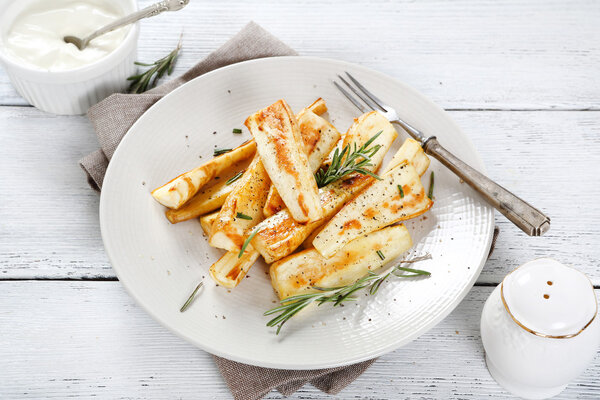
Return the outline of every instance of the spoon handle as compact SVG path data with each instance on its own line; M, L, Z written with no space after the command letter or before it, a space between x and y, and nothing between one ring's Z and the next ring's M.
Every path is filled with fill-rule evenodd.
M119 19L95 31L83 39L85 45L95 38L99 36L119 28L123 26L131 24L141 19L151 17L159 14L165 11L176 11L181 9L190 2L188 0L164 0L149 6Z

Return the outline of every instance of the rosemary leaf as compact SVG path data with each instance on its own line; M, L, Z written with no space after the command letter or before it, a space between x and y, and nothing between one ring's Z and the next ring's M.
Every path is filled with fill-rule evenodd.
M238 218L246 220L252 220L252 217L242 213L238 212L237 211L236 218Z
M135 65L150 68L141 73L127 78L131 83L128 89L128 92L137 94L142 93L151 88L156 86L158 80L165 75L165 71L169 76L171 74L179 52L182 46L182 35L181 33L179 41L175 49L171 51L168 55L152 63L133 62Z
M242 130L237 128L234 128L232 131L232 133L237 134L241 134L242 132Z
M377 254L381 260L385 260L385 256L381 250L377 250L376 252Z
M192 293L184 304L180 309L180 312L184 312L190 305L193 301L198 290L203 286L203 282L201 281L196 287Z
M248 236L244 242L242 247L238 255L238 258L241 258L246 248L255 235L257 234L259 229L257 228L255 228L253 232Z
M228 152L232 151L232 149L228 148L225 148L221 149L214 149L213 156L215 157Z
M428 197L431 199L433 198L434 182L434 172L432 171L430 175L430 181L428 193Z
M389 273L384 276L379 278L376 282L371 285L369 292L370 295L375 295L379 289L379 288L384 281L391 275Z
M401 185L397 185L400 195L400 198L404 198L404 193L403 189Z
M230 185L232 183L236 181L243 176L244 171L241 171L239 172L228 180L226 181L226 185Z
M427 271L409 268L398 266L396 266L395 269L396 270L408 272L412 273L416 275L424 275L429 276L432 274L431 273Z

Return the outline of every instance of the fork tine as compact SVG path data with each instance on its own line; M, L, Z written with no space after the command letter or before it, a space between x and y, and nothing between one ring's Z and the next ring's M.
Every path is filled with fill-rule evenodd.
M353 93L359 97L364 102L373 110L377 110L378 109L384 111L386 111L385 110L367 97L359 92L356 88L348 83L342 76L338 75L338 78L342 80L342 81L347 87L351 89Z
M359 89L363 92L380 107L383 111L387 111L383 105L384 103L372 93L368 90L360 83L349 73L346 70L346 74Z
M364 113L368 112L368 110L357 100L349 93L335 81L333 81L333 84L341 91L343 95L355 105L360 111Z

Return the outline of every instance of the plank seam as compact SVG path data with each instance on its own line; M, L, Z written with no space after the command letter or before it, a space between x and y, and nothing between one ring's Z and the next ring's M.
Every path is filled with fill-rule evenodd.
M452 112L472 112L476 111L481 112L547 112L551 111L562 112L579 112L590 111L595 112L600 111L600 106L596 106L572 108L565 108L548 106L550 107L530 108L506 108L496 107L498 108L472 107L444 108L445 111ZM12 104L9 103L5 104L0 104L0 107L11 107L34 108L32 105L26 104Z
M69 282L85 281L110 282L114 282L118 281L118 277L93 277L71 278L45 278L0 278L0 282L21 281L46 281ZM475 283L473 287L495 287L500 283L482 282L480 283ZM596 289L600 289L600 285L594 285L593 288Z

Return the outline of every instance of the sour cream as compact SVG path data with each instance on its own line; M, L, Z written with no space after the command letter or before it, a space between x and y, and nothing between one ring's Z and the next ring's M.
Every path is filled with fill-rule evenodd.
M38 69L50 71L62 71L76 69L92 63L104 57L116 49L123 40L128 31L129 27L124 27L93 39L84 50L80 50L74 45L63 41L64 36L71 35L82 38L90 33L122 16L122 11L113 2L97 0L40 0L25 8L22 13L17 16L3 39L4 52L16 62Z

